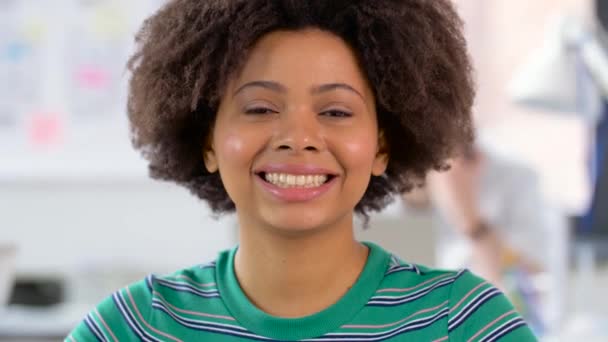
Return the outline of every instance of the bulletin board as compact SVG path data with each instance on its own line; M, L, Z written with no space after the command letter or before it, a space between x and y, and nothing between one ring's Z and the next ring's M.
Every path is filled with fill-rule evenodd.
M125 65L134 48L134 35L144 19L162 5L162 1L138 0L0 0L0 181L56 180L139 179L146 177L146 163L130 145L126 108L128 73Z

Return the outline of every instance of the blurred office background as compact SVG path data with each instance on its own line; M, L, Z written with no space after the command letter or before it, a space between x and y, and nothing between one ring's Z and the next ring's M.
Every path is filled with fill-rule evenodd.
M143 19L161 6L163 0L0 0L0 341L59 341L95 303L116 289L151 273L165 273L213 259L217 252L235 245L238 233L234 217L212 218L206 205L178 186L148 180L146 164L130 145L125 109L127 75L125 63L133 48L133 36ZM608 22L608 2L588 0L457 0L475 64L478 93L475 114L479 138L485 152L524 171L537 189L543 205L528 208L529 215L545 218L543 227L530 228L513 239L514 248L537 250L541 270L528 278L531 291L520 291L524 303L530 292L537 298L528 309L536 313L538 334L546 341L604 341L608 339L608 297L602 293L608 286L608 167L604 167L608 134L603 112L608 76L608 40L604 40L601 17ZM399 200L371 220L370 229L357 231L361 239L376 241L408 261L442 267L443 231L432 208L418 208ZM528 183L517 183L510 190L516 194L529 190ZM519 202L515 194L509 201Z

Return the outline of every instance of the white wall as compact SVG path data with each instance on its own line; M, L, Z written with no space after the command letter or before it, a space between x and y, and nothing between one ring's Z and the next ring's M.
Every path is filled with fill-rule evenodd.
M235 240L234 220L229 217L216 221L211 218L206 204L196 199L184 189L172 184L142 180L138 182L76 183L42 183L18 182L0 184L0 241L5 240L16 242L19 246L18 269L22 272L61 272L93 265L121 265L153 271L172 270L213 259L218 251L232 245Z
M371 219L369 224L369 228L364 230L359 227L356 230L356 235L359 240L376 242L387 250L393 253L405 261L430 266L435 266L435 250L436 232L433 226L433 220L429 212L424 211L404 210L401 200L397 200L379 214L371 215Z

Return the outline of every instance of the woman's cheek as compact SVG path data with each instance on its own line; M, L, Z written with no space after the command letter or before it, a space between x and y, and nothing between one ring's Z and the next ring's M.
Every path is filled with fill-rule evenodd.
M370 139L357 139L343 142L344 154L348 159L352 163L358 165L371 165L375 156L376 144L370 142L374 141Z
M225 137L224 144L224 153L228 156L234 156L242 154L244 151L245 143L242 136L235 134L231 134Z
M241 134L237 131L230 130L232 131L227 132L218 139L218 144L220 147L221 159L227 164L242 164L248 161L248 149L251 149L251 141L247 138L247 134Z

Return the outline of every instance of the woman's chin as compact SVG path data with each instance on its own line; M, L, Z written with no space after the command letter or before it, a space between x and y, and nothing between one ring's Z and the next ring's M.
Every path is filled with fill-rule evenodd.
M272 227L277 233L292 236L296 236L307 235L313 233L317 233L336 225L337 218L333 217L326 217L317 211L314 215L300 215L290 214L286 212L274 215L267 220L268 226Z
M277 233L286 235L291 236L298 236L307 235L316 232L321 231L325 225L319 224L314 224L314 222L303 222L300 220L281 220L283 221L271 223L271 225Z
M278 206L273 203L269 206L258 202L258 206L241 211L237 208L237 214L244 214L240 219L251 222L256 222L257 228L266 229L271 232L281 235L296 236L322 232L333 227L347 227L352 230L353 212L328 203L319 203L312 202Z

